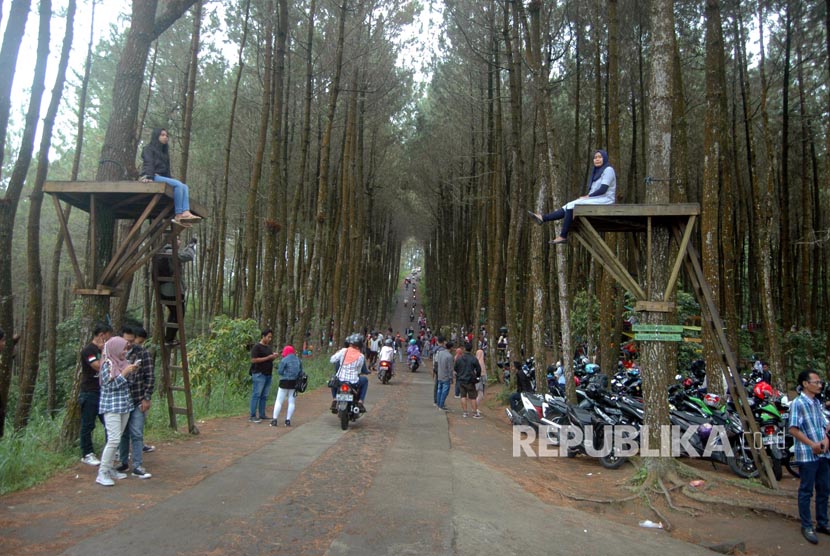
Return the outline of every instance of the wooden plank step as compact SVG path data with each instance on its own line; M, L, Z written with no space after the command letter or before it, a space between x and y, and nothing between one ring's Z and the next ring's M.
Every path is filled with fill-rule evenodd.
M186 390L184 387L180 386L170 386L169 389L170 391L177 392L186 392Z
M187 408L176 407L172 407L171 410L174 414L188 416L188 412Z

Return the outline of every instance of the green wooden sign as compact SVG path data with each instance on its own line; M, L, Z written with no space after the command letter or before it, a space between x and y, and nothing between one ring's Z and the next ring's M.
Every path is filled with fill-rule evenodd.
M650 333L637 333L634 335L634 339L640 341L654 341L675 342L679 342L683 341L681 334L672 334Z
M682 333L684 328L682 325L664 325L642 324L634 324L631 329L635 332L664 333L678 334Z

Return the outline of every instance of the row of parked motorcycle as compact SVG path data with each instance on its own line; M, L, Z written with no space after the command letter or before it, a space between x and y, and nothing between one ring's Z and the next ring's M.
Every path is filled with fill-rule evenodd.
M512 424L530 426L552 446L559 447L565 441L568 457L584 454L598 454L599 463L609 469L619 468L627 459L616 446L606 446L620 437L607 433L618 427L639 429L643 423L642 379L638 369L621 369L612 377L601 374L597 365L576 361L575 370L578 404L568 404L552 367L548 373L548 393L535 394L535 361L531 358L522 363L516 363L516 370L533 382L530 391L522 392L505 411ZM678 375L667 393L670 407L670 421L688 442L680 444L680 456L703 455L713 463L726 464L738 477L749 478L757 476L758 472L750 450L750 442L757 442L747 434L731 400L706 392L705 366L695 363L685 377ZM780 481L785 467L792 476L798 477L798 466L793 457L793 438L788 433L788 398L772 388L761 372L754 372L743 378L752 412L761 432L760 445L767 451L776 479ZM710 436L715 429L719 432L712 442L726 444L719 449L711 450ZM573 437L582 439L578 445L572 441ZM574 435L577 430L583 433Z

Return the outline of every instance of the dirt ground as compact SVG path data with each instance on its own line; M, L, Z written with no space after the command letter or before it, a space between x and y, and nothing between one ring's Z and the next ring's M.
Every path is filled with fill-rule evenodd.
M103 489L94 483L95 469L80 463L38 486L0 498L0 544L5 554L58 554L90 535L99 521L153 505L195 484L259 448L289 429L267 427L267 423L249 424L243 415L199 423L200 435L158 445L156 452L145 455L145 466L157 475L134 488ZM630 463L617 470L606 470L587 456L573 459L512 457L511 428L496 398L500 385L489 388L483 420L462 419L459 410L449 414L452 448L513 477L523 488L552 505L577 508L594 514L598 520L610 520L634 527L642 520L662 521L642 498L633 498L629 482L637 471ZM745 554L770 555L801 554L812 548L801 537L798 526L795 493L799 481L785 475L777 495L770 496L730 486L731 472L723 465L714 470L708 462L693 462L693 466L710 477L697 493L723 501L706 503L691 499L679 490L672 491L673 510L662 495L649 496L656 509L671 523L671 531L643 529L643 534L670 535L696 544L744 542ZM327 403L327 391L320 389L306 395L293 420L299 423L314 418ZM457 409L458 401L450 398L448 405ZM736 504L753 505L757 510L745 509ZM527 516L531 519L544 521L544 516ZM554 539L556 523L550 523L552 534ZM314 543L324 553L324 544Z

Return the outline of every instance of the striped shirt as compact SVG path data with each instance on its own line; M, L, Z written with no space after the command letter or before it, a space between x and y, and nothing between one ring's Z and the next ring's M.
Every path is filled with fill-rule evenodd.
M828 423L821 406L821 402L802 393L793 402L790 407L789 427L796 427L813 442L820 442L825 436ZM794 446L795 462L810 462L817 461L821 457L830 457L826 452L819 455L813 454L810 446L796 439Z
M122 414L132 412L134 405L130 393L129 386L125 377L120 375L112 379L110 373L110 368L112 364L109 360L105 360L102 364L100 369L101 377L101 391L99 401L99 414L114 413Z

